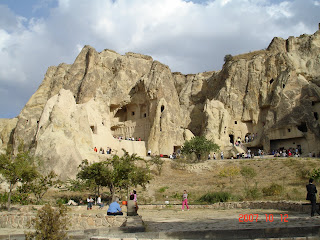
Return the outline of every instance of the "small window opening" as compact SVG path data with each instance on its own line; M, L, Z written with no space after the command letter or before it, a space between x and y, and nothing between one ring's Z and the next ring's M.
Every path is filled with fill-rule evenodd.
M288 132L291 132L291 129L288 129Z
M161 112L163 112L165 107L164 106L163 104L161 107Z
M315 101L312 101L312 106L316 105L315 104Z
M273 77L270 81L270 83L271 85L274 81Z
M39 120L36 122L39 123Z
M147 116L147 114L145 112L143 116L144 116L145 119Z
M94 126L90 126L91 129L94 134L97 134L97 128Z
M298 127L297 125L298 130L300 130L302 132L307 132L308 130L306 123L307 122L302 122Z
M234 124L237 124L237 121L235 121Z
M283 88L285 88L285 84L283 84Z
M136 115L135 114L134 110L132 113L132 116Z
M317 121L319 118L319 117L317 112L314 112L314 116Z

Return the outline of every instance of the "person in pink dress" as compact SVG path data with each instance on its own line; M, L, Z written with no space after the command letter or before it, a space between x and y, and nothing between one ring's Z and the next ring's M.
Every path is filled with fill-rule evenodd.
M189 210L188 201L188 195L186 190L184 190L182 204L182 211L184 211L184 207L186 204L187 210Z

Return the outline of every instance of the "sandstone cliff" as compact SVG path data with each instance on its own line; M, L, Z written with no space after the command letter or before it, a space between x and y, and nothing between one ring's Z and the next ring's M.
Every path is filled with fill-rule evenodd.
M107 156L93 152L93 147L111 148L113 153L121 154L121 148L125 148L128 152L144 156L149 149L155 154L169 154L180 149L186 139L190 139L194 135L203 135L219 144L227 157L250 148L254 151L261 148L268 152L274 149L285 148L300 148L304 154L311 152L318 153L320 136L319 117L320 109L320 31L310 35L302 35L296 38L292 37L288 39L274 38L267 49L235 56L226 61L221 71L184 75L180 73L172 73L169 67L147 56L133 53L122 55L110 50L105 50L99 53L89 45L84 47L73 64L63 64L49 68L42 83L23 109L16 120L11 120L9 125L0 123L1 143L4 149L10 140L16 146L22 139L26 147L47 160L48 170L53 169L63 178L75 176L77 167L84 158L95 162ZM244 140L246 136L255 134L254 140L238 148L233 145L239 137ZM132 137L143 141L130 141L124 139Z

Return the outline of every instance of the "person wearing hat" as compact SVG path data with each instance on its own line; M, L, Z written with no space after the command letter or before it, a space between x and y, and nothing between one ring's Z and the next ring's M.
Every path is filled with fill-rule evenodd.
M313 183L313 179L311 177L309 180L309 184L306 185L307 193L307 195L306 200L310 200L311 204L311 217L313 217L315 212L317 212L320 216L320 211L318 210L316 210L316 195L317 191L316 187Z

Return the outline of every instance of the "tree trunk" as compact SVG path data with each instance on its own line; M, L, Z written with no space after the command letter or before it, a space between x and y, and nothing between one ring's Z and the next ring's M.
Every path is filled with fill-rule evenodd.
M10 184L9 191L8 200L8 204L7 202L8 207L8 211L10 211L11 207L11 195L13 187L13 185L11 181Z
M112 183L110 189L112 197L112 202L115 201L115 191L114 186Z

